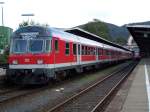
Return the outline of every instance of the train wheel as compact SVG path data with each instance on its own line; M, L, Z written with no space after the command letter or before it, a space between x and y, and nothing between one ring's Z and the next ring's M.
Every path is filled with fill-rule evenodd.
M63 80L67 77L67 72L65 71L59 71L61 72L56 72L55 75L55 80L59 82Z

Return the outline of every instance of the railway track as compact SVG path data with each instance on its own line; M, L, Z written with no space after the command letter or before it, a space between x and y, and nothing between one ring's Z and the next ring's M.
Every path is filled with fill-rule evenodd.
M40 88L29 89L15 88L12 89L12 88L9 90L4 91L0 92L0 107L3 105L7 104L8 102L12 102L17 101L17 100L25 97L29 95L31 95L38 92L48 89L49 89L55 85L47 85L49 86L45 86ZM128 64L126 64L120 68L122 68L122 69ZM56 84L55 86L57 86Z
M5 88L0 89L0 96L1 96L8 93L18 90L19 90L19 87L13 87L11 88L7 88L3 89Z
M24 90L19 89L21 88L15 88L13 89L12 89L0 92L0 104L4 104L6 102L11 101L15 99L19 98L28 94L32 93L32 91Z
M5 90L0 91L0 108L2 104L3 106L5 103L12 102L16 100L27 96L27 95L31 95L38 92L48 89L49 89L54 86L50 84L50 85L38 87L27 87L21 86L8 89L8 91L5 87ZM57 86L57 84L54 85Z
M12 101L13 100L18 99L25 96L36 93L36 92L40 92L40 91L48 89L54 86L50 85L49 85L44 87L33 89L23 89L23 87L16 87L8 89L7 87L5 88L3 87L3 89L0 89L0 105L5 103L6 102ZM1 84L3 85L3 83ZM55 86L57 86L56 84Z
M51 87L52 86L44 86L46 87L34 88L30 88L22 87L18 87L11 89L3 91L0 92L0 106L8 102L13 102L15 100L25 97L25 96L33 94L44 90Z
M136 66L137 62L135 63L136 62L132 63L109 75L103 79L99 81L87 88L78 93L61 103L48 110L47 112L98 112L103 111L105 106L103 105L107 104L113 93L117 90L119 86L134 68Z

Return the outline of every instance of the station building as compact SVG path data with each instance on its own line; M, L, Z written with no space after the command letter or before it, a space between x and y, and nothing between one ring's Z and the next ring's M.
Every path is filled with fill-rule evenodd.
M9 45L10 41L10 37L13 31L12 28L7 27L3 26L0 26L0 54L2 54L5 48Z

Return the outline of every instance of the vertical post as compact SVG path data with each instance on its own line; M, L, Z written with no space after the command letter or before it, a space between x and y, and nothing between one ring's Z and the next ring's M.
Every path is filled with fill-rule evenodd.
M2 11L2 27L4 25L4 21L3 14L3 6L4 2L0 2Z
M3 13L3 5L2 7L2 26L4 26L4 22Z

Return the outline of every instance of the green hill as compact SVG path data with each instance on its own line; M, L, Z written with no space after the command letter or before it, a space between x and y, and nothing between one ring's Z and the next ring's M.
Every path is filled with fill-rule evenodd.
M87 24L81 25L79 27L89 32L97 35L108 40L111 40L111 36L109 34L108 28L106 24L104 22L98 21L94 21L92 22L88 22Z
M126 28L126 27L123 26L121 27L108 23L106 23L96 19L94 19L94 20L85 24L78 26L79 27L87 31L95 34L105 39L116 43L121 45L125 45L127 42L128 36L129 38L129 34Z

